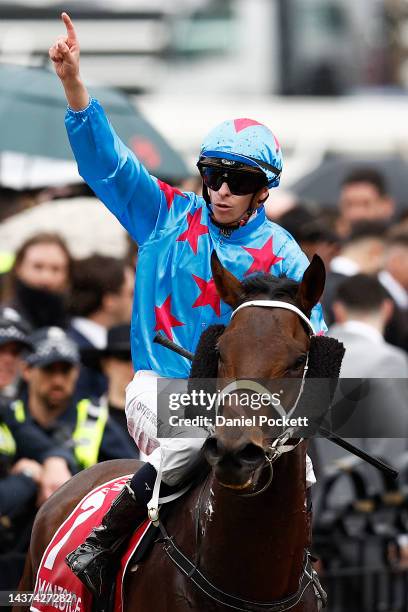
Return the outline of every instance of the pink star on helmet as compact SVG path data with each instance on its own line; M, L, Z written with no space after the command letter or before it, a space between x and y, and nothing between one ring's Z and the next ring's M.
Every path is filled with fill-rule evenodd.
M263 124L255 120L254 120L247 118L239 118L234 120L234 124L235 130L238 133L243 130L251 126L256 125L260 125L262 126Z

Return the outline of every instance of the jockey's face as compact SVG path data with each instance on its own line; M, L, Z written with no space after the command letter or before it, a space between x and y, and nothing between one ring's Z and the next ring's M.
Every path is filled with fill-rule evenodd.
M233 195L225 181L221 186L217 192L209 188L208 189L214 219L219 223L228 225L240 221L250 206L252 198L254 197L253 208L258 207L259 203L267 198L268 194L267 187L262 188L255 194L241 195Z

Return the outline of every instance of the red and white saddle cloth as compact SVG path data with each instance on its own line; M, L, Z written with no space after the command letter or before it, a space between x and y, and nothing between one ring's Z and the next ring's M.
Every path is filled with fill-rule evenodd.
M33 598L30 609L35 612L89 612L92 608L92 595L67 566L64 561L67 554L73 550L83 542L94 527L100 525L103 518L113 501L131 476L127 475L110 481L96 488L85 496L59 528L44 552L37 575ZM135 532L131 538L122 558L116 581L115 612L122 612L122 592L123 582L127 567L130 560L149 528L151 522L147 519Z

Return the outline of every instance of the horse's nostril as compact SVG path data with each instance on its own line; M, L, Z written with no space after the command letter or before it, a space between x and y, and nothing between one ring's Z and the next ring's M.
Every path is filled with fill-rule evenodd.
M220 456L219 448L217 439L214 437L210 437L205 441L204 448L204 453L207 460L210 465L213 465L219 460Z
M237 458L241 461L247 463L253 464L257 464L262 462L264 458L264 453L263 449L259 446L252 443L247 443L237 454Z

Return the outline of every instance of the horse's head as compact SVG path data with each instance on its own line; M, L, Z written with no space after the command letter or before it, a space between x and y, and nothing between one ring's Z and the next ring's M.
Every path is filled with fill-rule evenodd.
M230 323L219 337L216 348L218 355L218 388L224 388L230 381L246 379L300 379L292 385L287 400L295 402L305 370L310 343L311 329L307 322L313 308L319 300L324 288L325 278L325 267L320 257L315 256L306 270L300 283L286 278L279 278L263 274L241 282L222 266L214 251L211 262L214 281L221 297L235 311ZM213 467L219 481L230 488L244 489L256 480L265 461L265 451L271 443L271 432L265 427L251 425L247 427L216 426L215 435L206 440L204 450L207 460ZM241 406L228 404L223 410L226 417L246 416ZM266 307L247 303L264 300L278 302L297 307ZM239 307L245 304L249 307Z

